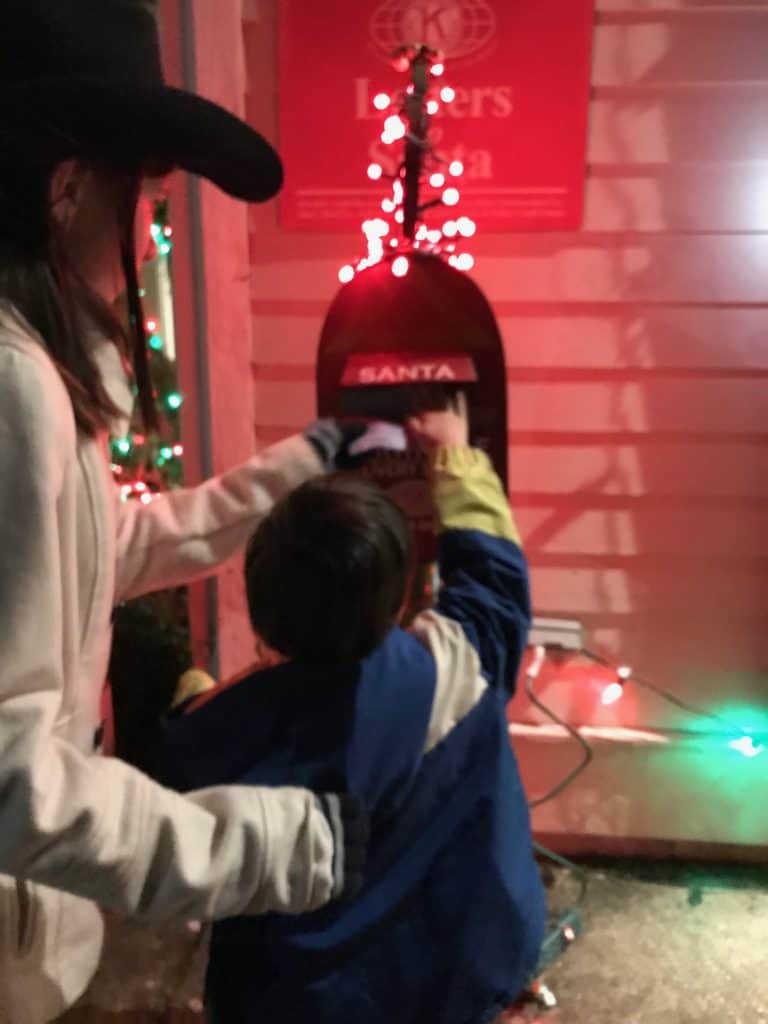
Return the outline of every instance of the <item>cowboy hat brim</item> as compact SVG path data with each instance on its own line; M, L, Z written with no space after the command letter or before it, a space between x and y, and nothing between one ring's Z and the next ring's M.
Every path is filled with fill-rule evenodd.
M279 191L284 177L279 155L266 139L243 121L215 103L185 91L166 86L125 84L83 78L19 83L0 90L0 140L7 150L46 150L63 159L69 157L92 157L130 164L149 162L182 169L206 178L233 197L251 202L267 201Z

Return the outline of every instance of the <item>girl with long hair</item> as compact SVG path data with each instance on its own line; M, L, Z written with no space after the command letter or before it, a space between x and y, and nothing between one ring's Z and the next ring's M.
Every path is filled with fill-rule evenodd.
M79 997L98 964L103 928L97 905L151 920L313 910L354 883L359 844L349 802L296 789L220 787L180 798L116 759L98 756L99 701L109 652L111 611L118 601L203 577L243 546L260 518L291 488L324 470L345 438L330 427L287 440L203 486L159 496L150 506L120 502L110 472L106 438L137 397L148 429L155 423L137 278L136 239L144 245L152 203L169 169L179 167L205 176L237 198L255 202L275 195L283 179L279 157L261 136L218 106L164 85L153 11L142 0L3 0L0 15L0 765L0 1022L39 1024L52 1020ZM119 294L126 293L130 318L124 325L112 311Z

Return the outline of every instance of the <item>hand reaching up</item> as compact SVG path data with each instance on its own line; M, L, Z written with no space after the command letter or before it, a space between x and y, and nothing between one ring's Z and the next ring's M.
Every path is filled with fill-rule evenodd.
M441 446L454 447L466 447L469 443L469 426L466 394L458 391L452 403L447 409L426 411L410 418L406 422L409 433L422 448L428 453Z

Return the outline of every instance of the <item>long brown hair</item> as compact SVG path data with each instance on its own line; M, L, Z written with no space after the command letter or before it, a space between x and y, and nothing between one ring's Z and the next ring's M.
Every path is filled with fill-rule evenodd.
M17 153L0 156L0 302L25 320L37 332L57 368L70 397L78 430L89 437L107 429L118 411L105 388L87 342L86 323L92 323L107 337L112 338L133 365L142 417L148 430L156 426L156 415L148 369L145 332L136 269L133 225L143 172L141 168L93 167L98 174L114 177L121 199L116 210L129 314L128 323L123 323L114 309L83 282L69 262L51 211L49 196L56 161L21 162Z

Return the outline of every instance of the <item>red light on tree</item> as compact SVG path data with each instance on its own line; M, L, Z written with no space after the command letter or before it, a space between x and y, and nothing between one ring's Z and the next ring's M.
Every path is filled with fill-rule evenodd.
M394 259L392 263L391 268L393 275L397 277L403 277L408 273L409 267L409 261L407 257L403 256L399 256Z

